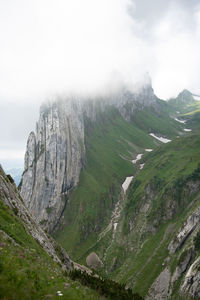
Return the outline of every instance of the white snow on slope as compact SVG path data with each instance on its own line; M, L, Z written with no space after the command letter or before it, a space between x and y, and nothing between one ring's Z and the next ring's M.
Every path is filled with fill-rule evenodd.
M118 223L114 223L114 230L115 232L118 224Z
M135 163L141 159L143 154L139 154L137 155L135 160L132 160L132 163L135 164L137 164Z
M193 131L190 129L186 129L185 127L184 131L189 132Z
M123 184L122 183L122 187L125 194L133 178L133 176L129 176L131 177L126 177L126 178Z
M152 149L145 149L146 152L150 152L154 150Z
M140 164L140 170L142 170L145 164L143 163L144 164Z
M184 124L188 121L186 120L181 120L177 118L175 118L173 119L180 123Z
M162 138L164 137L159 137L152 133L149 134L149 135L164 143L172 142L171 141L170 139Z

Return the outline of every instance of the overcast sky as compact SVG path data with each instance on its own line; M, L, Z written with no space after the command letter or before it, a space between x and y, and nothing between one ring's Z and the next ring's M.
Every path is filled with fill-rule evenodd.
M39 104L52 94L65 92L96 93L120 81L130 86L140 79L144 73L149 72L156 95L164 99L177 95L182 89L186 88L200 95L200 54L200 0L83 0L0 0L0 142L0 161L10 159L22 161L25 149L28 133L35 128L35 124L39 114Z

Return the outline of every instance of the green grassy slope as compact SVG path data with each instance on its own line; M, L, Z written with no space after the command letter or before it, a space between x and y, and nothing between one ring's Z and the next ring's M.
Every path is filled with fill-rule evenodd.
M121 227L122 235L118 234L118 238L109 251L107 260L111 262L114 257L121 257L120 266L115 269L112 273L113 278L131 285L135 284L135 290L139 292L144 296L155 279L159 274L163 268L162 264L165 258L169 255L167 247L174 234L179 228L186 216L194 210L200 198L200 193L190 193L189 184L196 180L200 180L200 136L190 136L178 139L166 145L160 147L144 157L145 166L132 183L128 192L120 225ZM120 245L122 242L126 250L126 255L122 255ZM133 229L130 228L130 224L134 224Z
M101 273L118 281L126 284L144 296L153 282L165 265L164 261L169 254L167 248L171 240L179 229L188 214L192 212L198 203L199 194L189 195L189 188L184 189L191 180L195 179L200 161L200 139L198 135L199 122L198 114L183 115L194 110L197 103L193 101L185 109L185 103L173 105L158 99L158 106L139 111L132 117L131 122L125 122L114 109L110 109L106 114L99 115L97 123L85 119L86 133L86 166L81 175L79 186L70 194L62 225L55 234L56 239L68 250L73 257L82 263L85 263L85 258L90 252L95 251L103 261L104 265ZM131 164L130 160L136 157L136 153L144 153L141 163L145 163L144 169L139 172L133 181L124 200L121 216L114 239L112 240L112 230L108 231L103 238L98 239L99 235L109 223L112 211L120 196L122 182L128 176L138 173L137 167ZM149 136L150 131L174 140L168 144L163 144ZM182 124L174 120L174 116L188 120L188 124ZM144 148L154 148L153 152L146 154ZM183 128L192 128L192 132L184 132ZM178 107L180 112L175 112ZM175 266L177 261L173 260Z
M172 138L176 136L178 131L179 133L182 129L182 125L174 120L171 116L172 114L172 117L175 113L173 108L164 101L159 99L157 99L157 106L155 107L149 107L139 111L132 117L132 122L134 125L148 133L155 133L161 134L169 138Z
M88 288L75 281L70 279L68 271L63 271L61 265L55 262L52 257L48 255L38 242L28 233L31 228L27 229L29 225L19 217L24 214L23 205L23 201L20 197L10 175L6 176L0 166L0 242L0 299L18 300L19 299L57 299L59 290L62 294L64 299L71 299L75 300L80 299L100 299L101 297L97 291ZM7 201L17 204L19 200L19 205L14 205L12 210L6 205ZM59 245L55 246L56 251L60 251ZM26 216L30 221L30 217L27 212ZM39 232L35 231L36 237ZM47 242L43 239L43 243ZM51 241L50 239L49 246Z
M97 292L91 290L72 280L65 274L63 272L60 266L52 260L34 239L28 234L19 218L0 200L0 299L11 299L15 300L22 299L58 299L57 291L61 291L63 295L64 299L71 299L75 300L80 299L101 299Z
M168 256L170 270L174 271L178 263L180 254L185 251L182 249L169 258L168 246L186 219L195 209L199 205L200 195L200 190L193 187L200 185L200 135L198 134L199 122L199 115L195 112L188 121L186 126L193 129L192 133L187 134L182 137L176 138L170 143L161 145L152 152L145 155L141 162L146 164L143 168L132 182L127 194L117 234L115 239L107 254L107 258L105 262L106 267L109 271L111 277L132 287L143 296L145 296L150 287L159 274L167 265L165 260ZM183 299L174 292L171 299ZM181 282L180 280L176 287L177 291Z
M155 148L160 142L149 136L150 132L154 131L168 137L174 137L181 129L181 125L168 116L164 117L164 109L158 100L157 110L155 108L138 111L133 117L131 122L126 122L115 108L110 107L103 113L99 113L96 122L92 122L86 118L85 122L86 166L80 177L80 182L77 188L70 194L68 204L64 214L64 224L56 231L54 236L75 260L85 263L85 257L89 249L95 245L99 234L108 223L110 219L110 215L119 196L121 191L121 185L127 176L135 174L135 167L130 160L135 158L137 153L144 152L144 148Z

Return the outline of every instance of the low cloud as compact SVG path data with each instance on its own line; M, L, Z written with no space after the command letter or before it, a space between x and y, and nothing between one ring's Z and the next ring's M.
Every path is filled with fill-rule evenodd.
M199 78L200 62L199 50L200 46L200 10L199 1L173 0L166 1L162 0L147 1L141 0L75 0L71 1L61 0L8 0L0 2L0 107L1 111L0 126L6 130L1 134L0 147L3 151L8 148L24 149L28 132L34 129L34 125L38 117L39 104L54 93L76 93L83 94L104 93L110 89L114 89L121 84L125 84L130 88L143 79L143 75L149 72L155 92L158 96L165 99L177 95L182 89L186 88L197 94L200 94ZM4 127L6 121L8 126Z
M41 101L53 93L74 92L84 93L91 92L99 92L108 87L119 83L119 77L123 84L132 85L141 78L143 73L150 72L155 90L160 96L165 98L173 95L183 88L191 88L198 92L199 57L198 53L200 40L200 11L196 1L191 1L189 6L186 1L167 1L155 0L148 4L144 1L116 0L87 0L83 1L79 0L68 1L64 0L20 0L16 2L9 0L0 2L0 36L1 40L0 59L0 98L12 101Z

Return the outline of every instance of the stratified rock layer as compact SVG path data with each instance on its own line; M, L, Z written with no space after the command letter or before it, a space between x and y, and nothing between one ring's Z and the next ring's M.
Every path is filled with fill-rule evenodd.
M27 150L25 156L25 168L23 176L23 182L21 190L21 194L27 206L35 217L37 221L42 223L47 230L52 231L62 213L66 203L68 191L78 183L80 171L83 165L85 152L84 143L84 132L83 117L79 102L63 101L58 101L41 106L40 117L36 127L36 134L30 133L27 144Z

